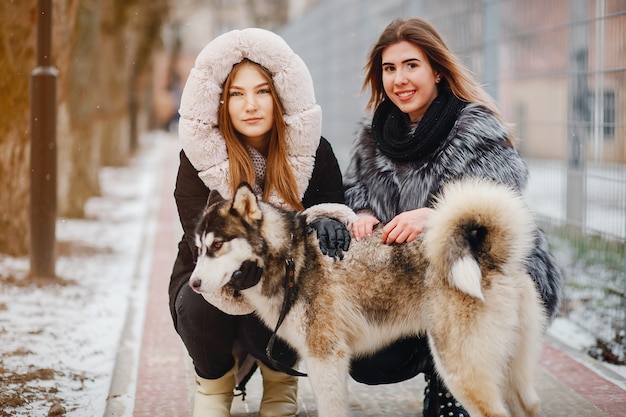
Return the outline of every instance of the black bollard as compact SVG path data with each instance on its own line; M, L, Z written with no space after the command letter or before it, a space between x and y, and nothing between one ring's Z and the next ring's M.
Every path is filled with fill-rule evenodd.
M37 0L37 65L31 74L31 125L30 160L31 164L30 181L30 276L37 278L55 278L56 248L57 188L57 160L56 137L57 93L56 88L58 71L52 65L51 55L52 21L52 7L51 0Z

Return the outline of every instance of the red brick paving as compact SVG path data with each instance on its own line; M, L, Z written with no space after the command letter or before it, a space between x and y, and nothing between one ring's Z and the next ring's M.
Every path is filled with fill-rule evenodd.
M546 343L544 346L544 350L541 362L545 370L564 383L581 396L611 417L622 417L626 416L626 393L622 388L580 363L572 359L570 356L551 345Z
M177 417L186 417L190 415L188 396L188 385L186 377L186 353L180 339L174 329L169 311L168 296L168 287L170 275L181 233L173 197L173 193L178 157L177 147L172 146L168 143L162 156L161 184L159 194L155 197L160 200L157 218L157 228L154 239L154 248L145 315L145 319L142 343L139 359L139 367L133 417L154 417L158 416Z

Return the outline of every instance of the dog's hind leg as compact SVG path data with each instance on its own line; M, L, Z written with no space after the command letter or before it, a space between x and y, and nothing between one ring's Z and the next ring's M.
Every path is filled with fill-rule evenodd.
M452 394L469 413L473 417L509 417L502 390L505 384L506 360L496 360L486 357L480 349L473 348L471 341L465 340L465 344L458 344L454 345L449 343L442 344L443 349L438 349L436 344L430 338L431 350L437 371Z
M499 388L490 383L478 385L473 384L453 382L449 380L444 379L452 393L472 417L511 417L506 407Z
M545 316L538 300L532 298L535 294L531 287L526 293L527 299L520 305L524 307L518 309L520 320L517 344L517 351L512 354L510 362L508 385L506 390L508 403L512 416L535 417L539 415L539 398L535 389L537 366L542 345L542 338Z
M307 373L315 395L318 412L318 417L344 417L348 416L348 390L347 386L349 371L349 355L345 354L341 355L320 357L312 357L306 358Z
M507 396L506 401L512 416L531 417L537 417L539 414L539 398L535 390L532 386L524 385L528 382L521 381L510 381L510 389L507 390Z
M455 375L447 378L443 378L445 383L455 397L469 413L473 417L510 417L504 402L500 387L490 381L486 382L484 379L489 377L486 375L473 375L473 379L466 375ZM483 379L482 383L476 383L476 379Z
M539 397L534 387L535 381L535 374L536 364L532 362L528 358L528 352L521 351L512 357L508 385L505 390L506 396L506 402L513 416L528 417L537 417L539 414Z

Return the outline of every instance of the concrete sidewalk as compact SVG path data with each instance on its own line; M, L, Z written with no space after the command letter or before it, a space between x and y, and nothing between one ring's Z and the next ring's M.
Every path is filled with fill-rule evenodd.
M172 195L178 160L178 142L167 143L163 152L162 175L158 216L151 262L151 271L141 339L135 355L129 353L118 358L117 376L113 381L110 397L129 396L134 398L133 410L108 408L107 417L120 416L151 417L157 416L186 417L191 415L191 400L194 388L193 373L187 353L173 327L168 308L167 292L169 277L181 231ZM570 349L548 336L543 350L538 390L542 401L541 417L626 417L626 395L624 378L610 371L601 363ZM421 416L424 382L421 376L399 384L369 386L350 381L350 416L386 417L395 416ZM233 404L233 417L256 417L262 389L258 371L248 384L246 400L236 397ZM301 378L299 389L299 416L317 416L313 393L308 378ZM123 384L115 381L127 381L136 377L136 384ZM137 368L137 375L122 375L131 373ZM135 357L136 367L132 362Z

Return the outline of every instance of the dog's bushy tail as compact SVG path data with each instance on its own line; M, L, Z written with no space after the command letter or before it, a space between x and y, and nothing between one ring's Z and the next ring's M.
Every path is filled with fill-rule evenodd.
M519 194L508 187L487 180L466 179L447 184L437 201L427 229L424 233L424 252L438 276L447 276L450 285L476 298L483 299L482 284L483 273L494 270L505 274L507 268L524 268L524 261L533 248L535 224L532 214Z

